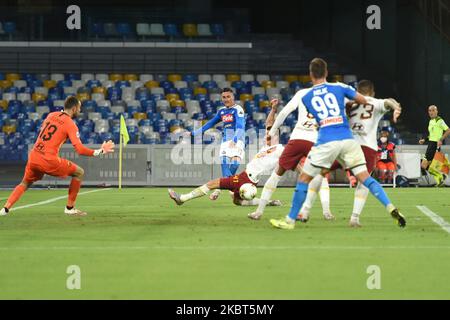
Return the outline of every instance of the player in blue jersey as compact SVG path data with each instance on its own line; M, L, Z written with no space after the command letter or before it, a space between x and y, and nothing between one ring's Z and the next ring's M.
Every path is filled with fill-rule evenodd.
M352 87L339 83L328 83L326 79L328 75L327 64L324 60L317 58L310 63L310 75L314 86L310 89L303 91L301 100L306 108L315 118L320 128L317 142L309 154L298 182L294 193L291 210L288 216L284 219L270 221L273 226L277 228L290 230L294 229L296 220L300 210L306 198L309 184L317 174L327 175L336 159L344 168L351 170L361 183L368 188L373 195L384 205L386 209L397 222L400 227L406 227L406 219L390 201L380 184L370 176L367 170L365 158L361 148L354 138L345 114L345 99L353 100L358 104L364 105L368 103L364 96L356 92Z
M224 178L230 177L235 175L241 163L244 159L245 151L245 116L243 108L240 106L235 104L234 94L231 88L225 88L222 92L222 101L225 106L226 107L219 110L213 119L212 119L201 128L191 133L194 137L202 134L216 125L221 122L223 123L223 137L220 149L222 176ZM221 192L219 188L210 195L210 200L217 200Z

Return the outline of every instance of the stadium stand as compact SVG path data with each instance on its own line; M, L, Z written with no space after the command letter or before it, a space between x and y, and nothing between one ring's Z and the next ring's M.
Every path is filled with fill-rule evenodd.
M82 142L95 144L111 139L118 143L119 137L119 124L120 114L124 115L132 144L172 144L178 141L171 141L170 134L185 130L192 131L194 127L211 119L222 106L220 95L221 88L228 84L235 92L237 101L245 110L247 116L246 123L246 130L264 130L266 117L270 109L270 99L279 98L282 105L286 104L299 89L310 86L309 77L302 75L232 74L115 74L93 73L75 74L28 74L9 73L0 75L0 160L12 160L27 159L27 145L33 144L43 120L49 112L61 110L65 99L74 94L82 103L82 114L76 121L79 127ZM292 129L296 126L297 114L290 115L280 133L282 144L287 143ZM380 123L380 129L389 131L397 146L403 142L387 118ZM208 131L206 143L212 143L221 127ZM331 78L347 80L353 86L357 79L353 74Z

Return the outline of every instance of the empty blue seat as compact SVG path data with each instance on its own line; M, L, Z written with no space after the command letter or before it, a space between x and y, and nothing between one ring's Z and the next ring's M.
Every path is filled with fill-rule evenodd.
M80 80L81 78L82 77L78 74L72 73L68 73L70 74L65 74L65 80L69 80L71 81L76 80Z
M166 95L169 94L179 94L179 93L177 89L173 87L168 87L170 88L164 89Z
M217 83L214 81L207 81L203 83L202 86L203 87L207 89L216 88L218 87Z
M27 81L27 83L28 87L32 88L34 93L34 88L37 87L41 87L43 86L43 82L41 80L35 79L33 80Z
M130 87L130 83L127 81L118 81L115 83L115 87L118 88L122 89L122 88L126 87Z
M182 76L182 80L187 82L190 83L188 82L198 81L198 76L194 74L186 74Z
M223 25L218 23L213 23L215 24L211 24L211 30L212 34L216 36L221 37L225 35L224 27Z
M207 95L203 94L198 94L195 96L195 100L197 100L201 102L201 101L208 100L208 99Z
M32 87L27 87L29 86L20 88L19 93L27 93L31 95L34 91Z
M67 87L71 87L72 85L72 81L68 80L61 80L57 82L57 87L62 88Z
M146 112L156 112L156 102L153 100L141 100L141 106L143 111Z
M17 23L8 21L3 23L3 31L7 34L14 34L16 31L16 24Z
M246 87L246 86L245 82L241 81L235 81L233 82L232 82L231 86L236 89L238 89Z
M126 23L118 23L116 27L117 31L118 34L125 39L126 38L130 37L132 34L132 30L130 24Z
M121 95L122 93L120 88L116 87L109 87L107 90L107 96L108 100L113 100L111 101L119 100L121 99Z
M5 89L4 92L5 93L15 93L15 94L19 93L20 89L17 87L12 86L10 87Z
M104 32L103 24L101 23L94 23L91 25L91 29L90 29L93 36L97 38L99 37L103 37L105 35Z
M86 85L87 87L92 89L94 87L101 87L102 85L101 81L97 80L91 80L87 81Z
M135 97L136 100L140 101L149 100L151 96L149 91L148 89L146 90L136 90Z
M168 23L163 25L163 29L166 35L171 37L175 37L179 36L178 28L177 28L176 24Z
M151 99L155 101L161 100L165 100L165 96L162 94L151 94Z
M164 88L165 90L169 88L173 88L173 84L172 82L167 80L162 80L164 81L160 81L160 84L159 82L160 87Z

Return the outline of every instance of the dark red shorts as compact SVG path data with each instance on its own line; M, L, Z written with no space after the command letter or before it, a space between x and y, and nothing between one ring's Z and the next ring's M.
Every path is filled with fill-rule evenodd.
M375 169L377 161L377 152L374 150L370 148L365 146L361 146L366 162L366 166L369 174L371 174ZM338 169L342 169L342 167L339 162L335 161L332 166L330 170L330 171L334 171Z
M314 145L314 143L309 141L303 140L290 140L288 144L286 145L284 150L279 160L279 166L287 171L295 170L300 162L302 158L307 156Z
M361 147L365 157L367 169L369 174L370 174L375 170L377 162L377 151L374 150L366 146L363 146Z
M245 171L241 173L241 174L226 178L224 178L220 179L220 189L229 190L233 192L234 194L234 198L237 198L242 200L240 197L239 191L241 186L248 183L255 185L258 185L251 181L246 172Z

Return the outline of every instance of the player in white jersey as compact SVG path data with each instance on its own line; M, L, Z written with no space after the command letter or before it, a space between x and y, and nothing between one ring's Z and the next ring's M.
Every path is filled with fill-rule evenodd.
M298 109L298 121L291 135L290 140L279 160L278 166L266 183L262 192L258 207L256 211L248 215L249 219L260 220L264 212L266 206L270 201L283 175L288 171L300 170L300 161L307 156L317 140L318 135L317 128L317 123L313 116L309 114L304 106L301 102L301 98L304 90L300 90L295 95L279 114L269 133L271 135L275 135L290 113ZM323 212L325 219L330 220L334 218L330 211L330 200L328 181L324 178L321 182L321 187L320 196L322 203Z
M266 144L255 157L247 166L245 171L238 175L219 179L212 180L187 194L179 195L172 189L168 190L170 198L174 200L179 205L196 198L199 198L206 195L212 190L229 190L233 192L233 200L234 204L242 206L251 206L258 205L260 199L256 198L250 201L244 200L240 197L240 187L247 183L257 185L261 176L273 172L284 149L282 145L278 143L278 137L270 138L267 134L274 122L278 104L278 100L271 100L272 109L266 121ZM269 206L280 206L281 202L277 200L269 202Z
M387 112L394 111L394 122L395 124L401 113L401 105L393 99L375 99L375 89L373 83L367 80L363 80L358 83L357 91L366 98L367 104L361 105L348 101L346 110L350 125L355 139L361 146L366 162L368 173L371 174L374 170L376 165L378 145L377 140L378 126L379 122ZM359 220L360 215L367 199L369 191L360 181L356 187L353 212L350 222L350 227L361 227ZM300 220L304 222L308 221L311 208L316 197L315 193L319 187L321 175L319 175L319 180L311 182L306 200L301 210ZM331 170L337 169L339 166L334 165Z

